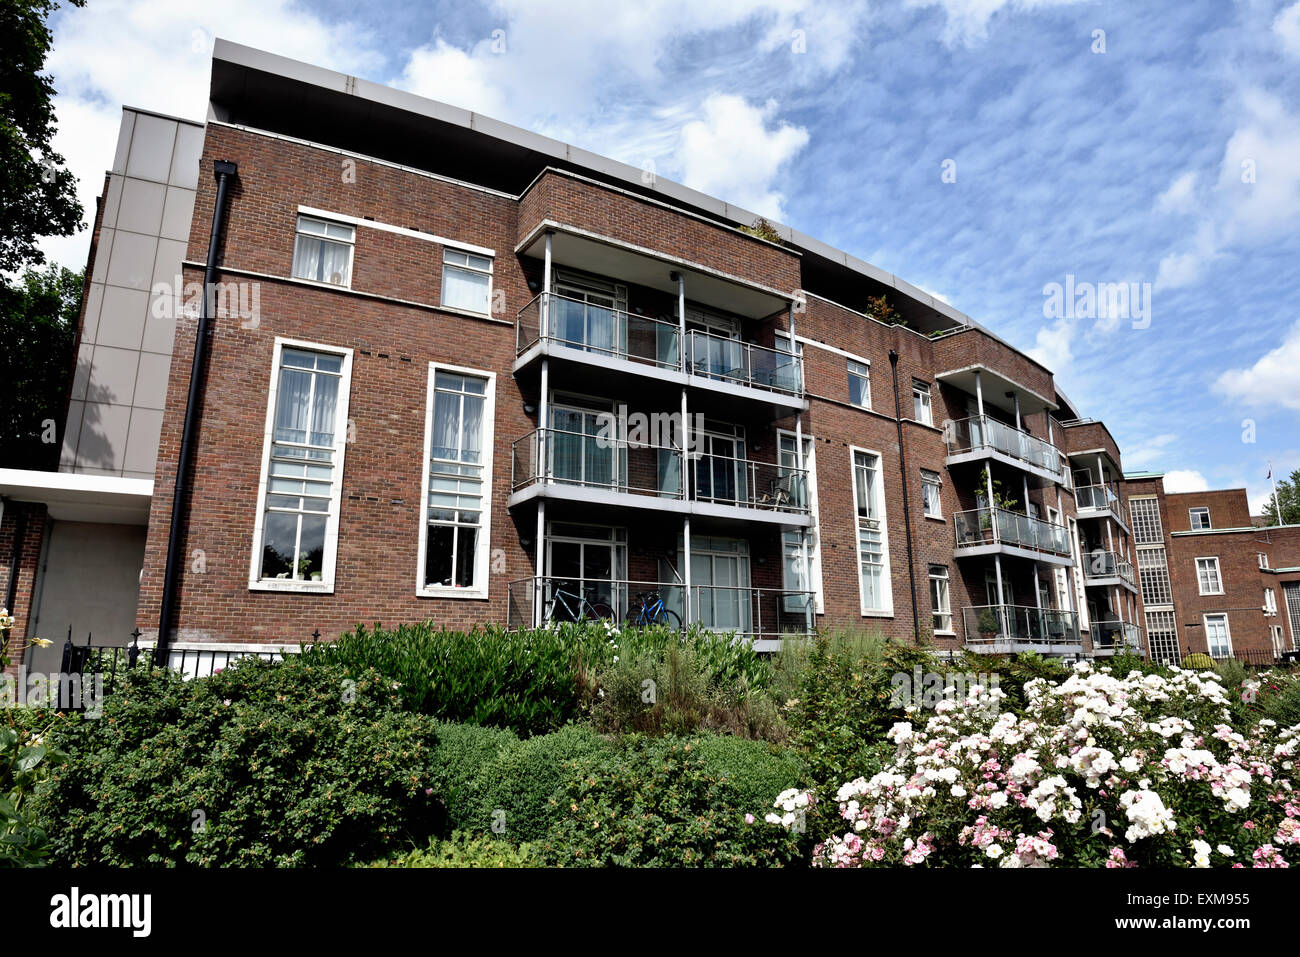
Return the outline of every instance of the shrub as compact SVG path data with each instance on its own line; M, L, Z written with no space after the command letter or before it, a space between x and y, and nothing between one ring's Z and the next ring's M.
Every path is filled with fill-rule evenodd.
M558 818L568 811L559 803L566 779L566 768L575 761L608 753L612 745L591 729L577 725L525 740L505 749L494 759L481 766L474 778L475 801L473 816L459 820L456 825L477 834L505 836L516 843L541 840Z
M450 723L438 723L435 732L436 744L430 762L430 785L433 789L439 814L435 824L436 833L446 835L457 829L479 830L484 783L480 775L485 766L491 765L518 745L519 737L509 730Z
M882 772L845 783L837 794L841 819L814 852L814 864L826 866L900 865L955 866L1229 866L1282 867L1300 860L1300 807L1295 800L1292 764L1300 748L1300 727L1283 728L1263 720L1243 736L1229 728L1229 698L1215 677L1176 669L1169 678L1135 673L1122 678L1081 663L1066 682L1031 681L1024 687L1029 703L1023 716L993 708L1004 696L1000 690L981 693L964 702L947 701L919 729L903 721L890 730L898 754ZM1179 702L1181 715L1169 714L1170 702Z
M4 707L0 725L0 866L34 866L43 863L50 852L48 836L29 800L34 790L48 778L53 768L66 760L66 755L46 739L56 723L65 720L63 715L50 711L20 707Z
M797 751L762 741L747 740L727 735L702 735L694 739L694 747L705 767L720 780L724 782L732 803L744 813L751 813L760 818L770 809L772 795L797 786L803 778L803 767Z
M405 707L443 720L506 728L527 736L553 730L582 715L590 693L583 678L594 662L599 664L612 659L614 653L609 634L602 625L573 625L513 632L496 626L466 631L445 630L427 622L384 630L377 624L369 630L363 625L331 642L320 643L304 654L308 659L339 664L354 669L372 668L399 684L398 690Z
M747 812L736 802L739 793L698 754L698 742L688 739L653 739L631 735L617 752L573 762L561 800L569 811L558 819L538 848L545 863L562 866L686 867L783 865L798 859L797 842L784 831Z
M770 683L770 668L736 659L754 652L721 636L688 636L687 640L628 649L624 640L619 659L597 674L598 698L593 710L593 720L601 731L685 735L700 730L722 731L746 737L781 741L786 735L784 720L763 686ZM719 641L736 650L719 653Z
M1187 670L1204 671L1216 671L1216 663L1208 654L1200 653L1195 653L1185 657L1182 662L1182 667Z
M519 868L540 866L535 849L526 844L517 845L505 839L456 832L450 839L443 841L433 840L426 848L416 849L395 858L374 862L368 866L380 868Z
M58 729L57 742L72 756L37 794L37 807L52 827L55 860L64 865L326 866L372 859L403 843L422 841L431 833L429 721L399 710L389 682L372 671L357 672L292 657L280 664L247 659L209 678L186 681L171 671L137 668L122 676L100 719L80 719Z
M889 727L904 714L894 700L893 675L900 673L911 675L916 665L928 670L938 663L927 651L891 642L877 636L843 634L832 636L819 635L807 649L796 652L802 660L797 696L786 704L792 742L801 751L809 782L815 786L831 784L864 773L878 762L879 745Z

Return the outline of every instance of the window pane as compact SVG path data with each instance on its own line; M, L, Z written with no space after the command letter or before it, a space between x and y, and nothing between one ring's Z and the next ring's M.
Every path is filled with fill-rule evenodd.
M459 527L457 531L456 556L456 572L455 585L462 587L469 587L473 585L475 580L475 560L478 529L470 527Z
M323 558L327 519L327 515L304 515L301 520L301 531L298 561L298 573L295 577L306 580L323 573Z
M265 518L261 579L287 579L292 577L298 519L296 515L281 513L268 513Z
M455 531L454 527L449 525L429 525L428 530L425 569L425 581L427 585L444 586L452 584L453 546Z
M484 274L472 272L455 266L445 265L443 272L442 305L483 313L488 313L490 276Z

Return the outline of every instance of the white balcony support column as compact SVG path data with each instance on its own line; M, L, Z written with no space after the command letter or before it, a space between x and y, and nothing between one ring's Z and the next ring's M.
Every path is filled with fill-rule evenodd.
M546 502L545 498L539 498L537 506L535 545L535 574L533 610L533 627L539 629L542 625L546 544L545 540L546 520L545 514Z
M1039 562L1034 560L1033 564L1035 603L1035 607L1042 612L1041 587L1041 581L1039 577Z
M552 272L552 248L553 232L549 231L545 234L544 249L542 297L540 313L541 327L538 334L543 338L549 337L551 330L549 315L550 297L553 279Z
M693 620L692 611L691 534L691 520L688 513L683 519L683 564L682 575L684 595L683 627L689 627Z
M809 485L803 446L802 417L801 413L796 413L795 420L796 467L798 473L790 484L792 492L798 483L803 497L802 506L810 510L811 502L811 490ZM813 604L814 600L808 528L805 526L800 528L801 542L801 557L804 568L803 577L805 589L809 594L805 595L805 611L806 631L811 634L814 611ZM794 348L794 312L792 304L790 316L791 330L791 347ZM795 504L794 497L792 493L791 504Z
M1002 630L1005 635L1007 631L1006 609L1001 562L1001 555L995 553L994 557L996 586L997 590L997 604L999 611L999 618L1002 624Z
M978 413L981 418L985 415L982 387L982 376L981 371L977 369L974 374L975 379L977 406Z
M550 404L549 369L549 357L544 355L541 360L540 379L540 394L538 407L537 476L545 484L550 484L550 472L548 454L548 437Z
M1112 529L1111 519L1107 518L1104 520L1106 530L1108 551L1115 555L1116 553Z
M1018 431L1023 431L1020 407L1020 402L1018 393L1013 392L1012 396L1014 404L1015 426Z
M687 358L686 304L684 281L684 275L679 270L671 275L676 279L678 288L678 296L679 352L679 369L689 372L693 363L693 357L690 363Z

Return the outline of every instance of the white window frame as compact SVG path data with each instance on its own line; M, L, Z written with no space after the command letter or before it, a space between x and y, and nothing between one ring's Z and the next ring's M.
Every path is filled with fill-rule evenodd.
M943 520L943 513L941 495L943 480L941 472L921 468L923 516L930 519ZM933 486L935 490L935 497L936 511L932 512L928 509L925 491L928 486ZM934 480L930 481L926 476L934 476Z
M951 597L951 574L948 566L931 563L928 567L928 578L931 588L932 620L932 628L935 635L955 636L955 620L952 612ZM939 607L934 600L934 585L935 581L943 581L942 595L944 608ZM934 617L947 616L949 627L945 629L933 628ZM937 568L944 570L942 575L936 575L934 571Z
M1194 531L1197 530L1210 530L1213 528L1211 520L1210 511L1209 507L1203 506L1189 507L1189 528ZM1195 515L1200 512L1204 512L1205 518L1205 525L1197 525Z
M1195 568L1199 595L1220 595L1225 594L1220 562L1218 556L1202 556L1195 558ZM1201 570L1201 562L1213 562L1214 575L1217 582L1217 590L1206 591L1202 583Z
M341 506L349 417L349 404L353 349L276 336L274 341L253 534L248 586L249 590L332 594L335 586L337 550L341 517ZM302 581L287 579L262 579L260 575L262 562L268 476L273 442L282 354L285 348L329 354L341 357L339 393L336 403L334 480L332 486L323 552L321 581Z
M933 398L931 384L913 378L914 420L924 425L933 426ZM924 400L921 406L924 412L924 417L916 416L916 409L918 396L923 396Z
M490 316L493 298L495 257L487 254L481 249L444 242L442 249L439 297L439 308L476 315ZM462 306L449 305L445 302L446 288L446 274L448 267L477 275L486 275L488 280L486 303L486 309L482 311L467 309ZM448 252L470 257L475 257L488 260L488 265L485 270L468 264L446 262Z
M1264 590L1264 614L1268 617L1275 617L1278 613L1275 589L1267 586Z
M339 219L334 219L326 215L310 214L299 211L295 220L294 241L291 263L290 276L293 280L338 289L350 289L354 272L355 260L356 226ZM299 235L347 247L348 251L346 282L340 284L312 278L297 276L296 271L296 255ZM301 224L304 219L324 224L347 228L351 230L352 238L348 240L302 231Z
M419 597L487 600L490 590L491 534L495 476L493 470L495 427L495 400L496 372L435 362L429 362L426 392L426 400L419 521L420 525L416 575L416 593ZM425 578L429 521L430 465L432 450L432 431L436 376L439 371L485 379L483 420L485 429L481 442L483 450L483 496L478 543L475 559L475 585L468 588L456 586L426 585Z
M1270 569L1269 560L1267 554L1263 552L1259 552L1258 555L1259 567L1262 569Z
M803 439L807 447L804 457L804 467L806 471L806 491L811 522L807 530L808 562L811 568L812 583L808 586L815 594L814 605L816 614L825 614L817 476L816 443L812 435L804 434ZM792 430L777 429L777 441L778 461L781 454L781 438L789 438L793 444L797 434ZM785 588L793 590L791 585L782 578ZM783 577L784 572L784 558L783 554Z
M892 597L892 574L886 506L883 484L883 455L876 450L850 445L849 453L851 520L854 533L854 553L855 573L858 580L861 617L894 618L894 607ZM856 458L859 453L874 457L877 463L878 480L874 507L878 508L882 556L882 593L884 605L878 608L869 608L865 601L866 594L863 585L856 497Z
M870 362L854 359L847 359L846 364L849 387L849 404L857 408L872 410ZM865 402L855 402L852 397L854 378L862 380L865 394Z
M1205 630L1207 653L1212 657L1232 657L1233 653L1229 616L1226 612L1203 613L1203 626ZM1212 619L1222 619L1224 636L1226 643L1226 654L1215 655L1213 646L1210 640L1210 621Z

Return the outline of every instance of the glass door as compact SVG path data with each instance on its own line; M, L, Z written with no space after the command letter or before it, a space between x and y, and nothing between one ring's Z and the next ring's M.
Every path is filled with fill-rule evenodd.
M728 431L707 431L697 438L699 445L695 466L696 496L698 500L732 504L744 504L748 502L747 478L745 468L745 441L742 427L717 426Z
M547 602L556 599L551 620L572 621L593 613L589 610L604 605L613 610L618 620L622 620L626 613L626 534L624 529L598 526L582 526L553 523L548 526L547 553Z
M553 336L571 347L612 355L625 355L627 350L626 339L627 292L625 286L563 275L555 284L556 296L552 302L551 323Z
M747 544L740 540L702 538L692 542L691 566L692 602L695 619L708 630L749 634L751 630L750 597L750 570Z
M608 429L602 430L600 416L611 414L558 403L551 405L550 428L546 445L548 461L548 474L557 481L585 486L616 487L626 484L626 450L617 439L611 440Z

